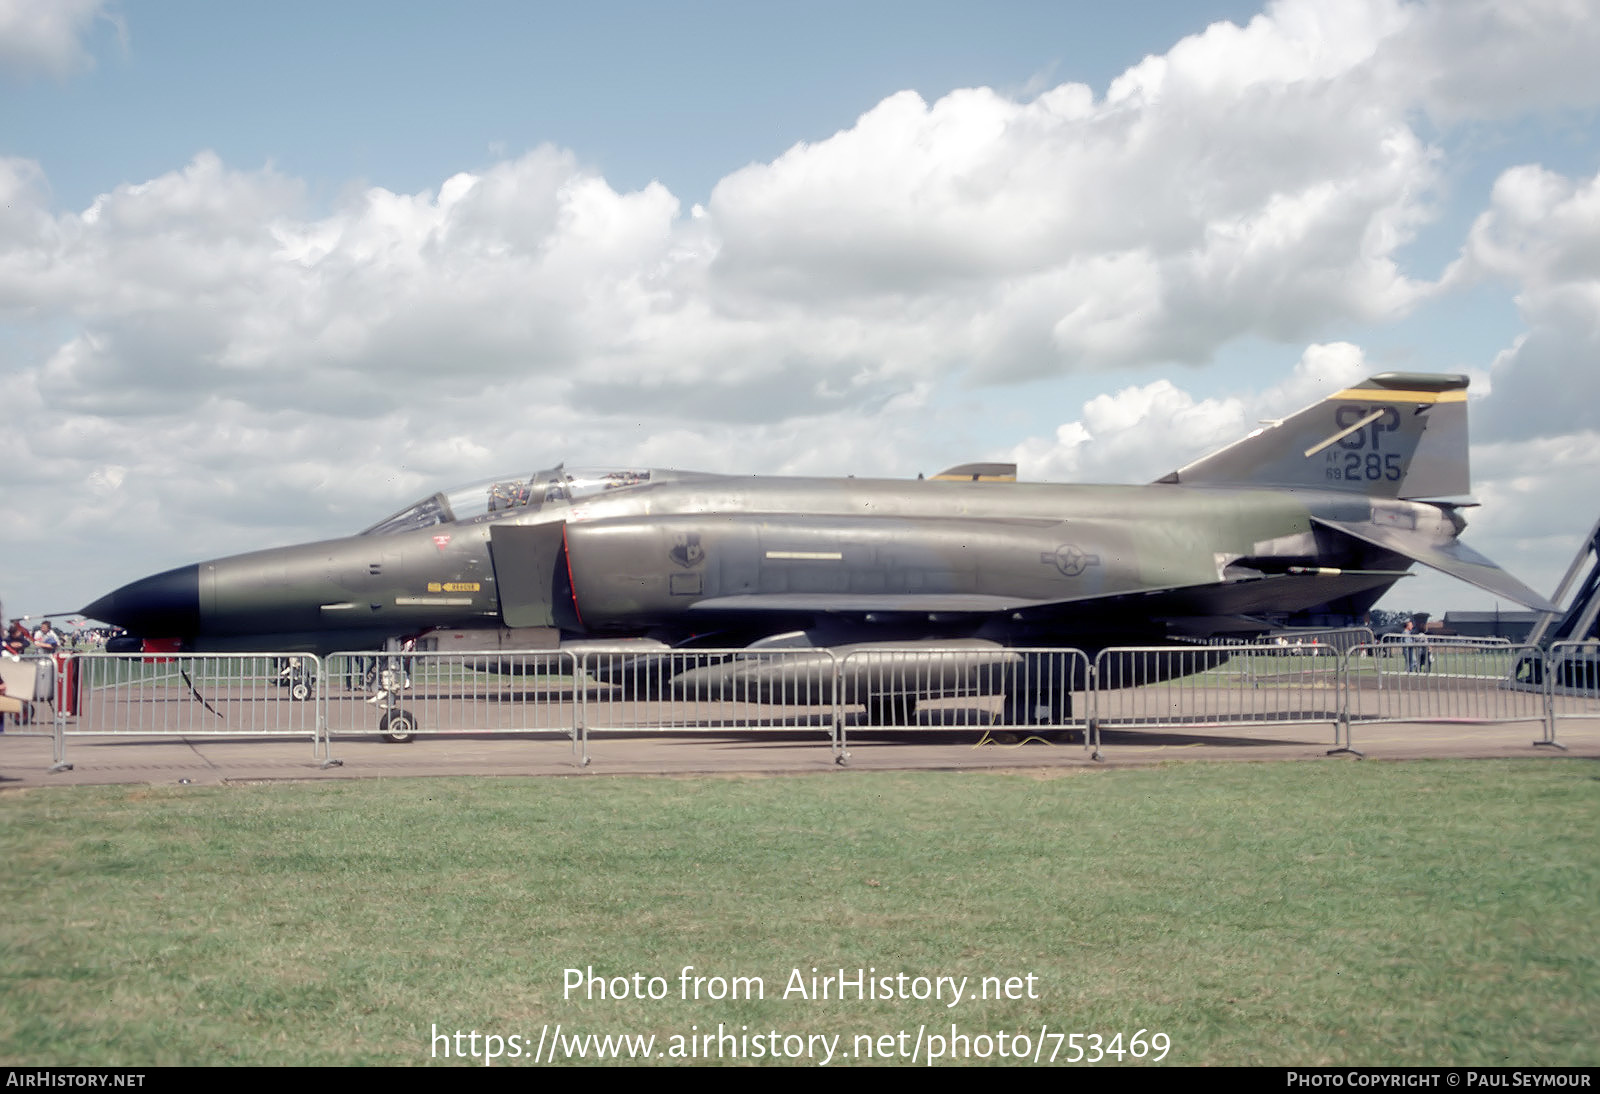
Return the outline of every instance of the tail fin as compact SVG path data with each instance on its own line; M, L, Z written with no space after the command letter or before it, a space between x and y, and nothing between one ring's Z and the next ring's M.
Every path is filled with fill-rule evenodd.
M1225 484L1317 488L1385 498L1432 498L1464 495L1470 492L1466 412L1467 376L1384 372L1252 434L1157 481L1174 484Z

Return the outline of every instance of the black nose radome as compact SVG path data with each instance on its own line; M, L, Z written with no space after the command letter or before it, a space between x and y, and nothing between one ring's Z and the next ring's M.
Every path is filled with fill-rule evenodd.
M85 607L81 613L87 617L111 623L150 637L180 637L194 634L199 628L199 566L192 564L141 579L119 588Z

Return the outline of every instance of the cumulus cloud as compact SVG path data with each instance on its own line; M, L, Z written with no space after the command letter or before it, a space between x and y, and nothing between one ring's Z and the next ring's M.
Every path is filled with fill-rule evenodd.
M1489 0L1436 0L1406 11L1406 23L1383 58L1385 79L1397 85L1411 85L1417 98L1435 119L1445 123L1476 119L1506 120L1531 111L1582 109L1600 104L1600 70L1593 62L1600 53L1600 23L1589 0L1523 0L1510 4Z
M985 377L1022 378L1068 369L1152 361L1204 362L1228 339L1254 333L1278 339L1302 337L1335 320L1389 318L1410 308L1420 289L1398 271L1393 255L1427 213L1420 198L1433 180L1433 154L1406 125L1404 105L1371 96L1370 79L1355 71L1378 43L1370 34L1346 48L1285 50L1295 28L1261 18L1244 31L1220 25L1127 73L1099 100L1084 86L1068 84L1022 103L983 89L954 93L931 105L907 91L882 102L846 131L730 175L715 188L708 209L723 236L711 273L720 292L754 309L771 297L869 313L922 304L914 318L942 328L940 340Z
M91 66L92 59L83 41L97 18L109 18L110 0L0 0L0 72L18 78L43 75L61 78Z
M723 420L773 420L886 400L923 378L958 374L980 383L1140 362L1202 362L1235 337L1299 340L1341 320L1378 320L1404 313L1420 292L1393 257L1425 213L1434 155L1405 124L1405 102L1374 94L1367 62L1406 21L1402 9L1371 3L1357 20L1313 19L1318 7L1290 1L1241 29L1218 26L1129 71L1102 97L1069 83L1023 103L982 88L955 92L930 105L910 91L887 98L846 131L724 178L700 216L687 218L661 185L621 194L561 150L543 148L411 196L374 188L325 216L308 213L301 184L270 170L237 170L204 153L183 169L105 194L83 213L50 215L30 164L11 164L5 184L19 195L1 223L0 309L71 316L82 328L36 365L41 396L82 413L141 413L216 396L358 417L394 412L444 369L457 383L438 398L536 379L590 410L617 399Z
M1075 482L1148 482L1243 437L1261 421L1284 417L1380 370L1369 368L1359 347L1346 343L1308 346L1288 378L1269 389L1218 398L1198 399L1168 379L1097 396L1083 405L1080 418L1061 424L1052 436L1030 438L1017 445L1006 457L1018 464L1020 476L1031 480Z
M1437 155L1407 124L1419 90L1386 81L1382 58L1406 52L1420 22L1447 18L1441 12L1372 0L1337 6L1286 0L1242 28L1220 24L1129 70L1102 95L1069 83L1022 102L983 88L957 91L931 104L909 91L885 99L844 132L727 176L695 217L659 184L620 194L564 151L546 147L409 196L374 187L326 215L309 212L301 183L272 171L229 168L208 152L168 175L108 192L82 213L52 214L36 167L12 160L0 174L0 188L15 197L0 220L0 310L69 317L81 327L34 364L42 398L84 413L128 414L222 395L262 406L365 416L394 412L445 369L455 382L444 399L534 380L589 410L621 401L721 420L768 421L887 400L925 377L958 376L979 384L1130 364L1201 363L1241 336L1302 343L1338 323L1384 321L1404 314L1430 287L1402 272L1395 254L1428 215Z
M1490 208L1475 221L1460 260L1450 269L1447 284L1493 277L1512 284L1527 332L1495 357L1492 367L1493 398L1486 402L1485 436L1497 439L1518 439L1600 429L1600 372L1593 364L1600 359L1600 174L1575 180L1531 164L1506 171L1495 184Z

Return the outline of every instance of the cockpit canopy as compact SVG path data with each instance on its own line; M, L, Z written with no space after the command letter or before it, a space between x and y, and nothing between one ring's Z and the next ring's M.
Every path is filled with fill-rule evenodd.
M652 472L645 470L622 470L566 469L560 467L531 474L507 475L435 493L364 530L361 535L387 535L418 530L440 524L475 522L499 516L512 509L536 511L547 505L563 505L613 491L648 484Z

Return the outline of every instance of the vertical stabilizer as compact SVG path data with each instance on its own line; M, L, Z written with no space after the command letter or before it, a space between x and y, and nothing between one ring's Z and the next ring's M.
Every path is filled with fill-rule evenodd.
M1158 481L1162 483L1298 487L1351 492L1386 498L1432 498L1462 496L1470 492L1466 412L1467 376L1384 372L1193 462Z

